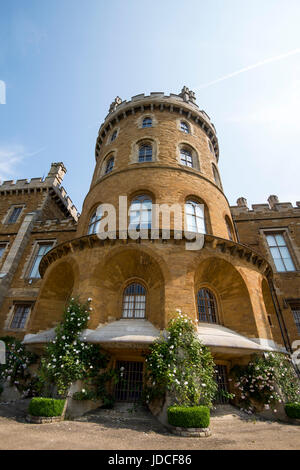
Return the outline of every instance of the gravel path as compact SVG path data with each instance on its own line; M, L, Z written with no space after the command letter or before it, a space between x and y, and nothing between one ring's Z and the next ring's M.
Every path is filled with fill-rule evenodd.
M300 426L261 420L251 417L228 405L217 409L213 414L211 422L212 437L200 439L182 438L171 435L152 415L145 411L98 410L73 421L66 421L53 424L35 425L26 423L25 418L29 400L24 400L14 404L0 404L0 450L11 449L88 449L113 450L117 449L148 450L164 450L247 449L300 449Z

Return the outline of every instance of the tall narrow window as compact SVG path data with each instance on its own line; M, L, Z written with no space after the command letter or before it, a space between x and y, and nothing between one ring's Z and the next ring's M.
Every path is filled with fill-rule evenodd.
M146 308L146 290L141 284L137 283L132 283L125 289L123 299L123 310L122 314L123 318L145 318Z
M112 142L116 139L118 131L117 133L117 130L115 130L111 136L110 142Z
M294 320L297 330L297 331L300 336L300 304L297 306L291 307L292 312L293 314Z
M210 151L214 156L215 154L214 149L212 144L210 140L208 142Z
M12 224L16 223L21 213L23 208L21 207L14 207L10 215L7 223Z
M135 198L132 202L130 208L130 224L129 228L131 229L135 228L136 229L151 229L152 219L152 201L150 197L146 195L142 195Z
M190 133L190 129L188 124L184 121L181 121L180 124L180 130L185 133L188 134Z
M204 205L199 203L195 201L190 200L185 203L186 224L188 232L206 233L205 218L204 209Z
M7 245L5 244L0 244L0 261L3 255Z
M40 262L43 256L53 247L53 243L39 243L37 247L37 251L35 253L32 265L31 266L29 274L29 279L36 279L40 278L39 267Z
M193 159L192 152L189 150L184 148L180 150L180 160L181 164L189 167L193 167Z
M103 216L102 209L98 208L93 214L90 220L89 226L88 229L88 235L95 234L98 232L98 227L99 229L100 222Z
M221 189L221 182L218 170L217 169L213 163L212 166L214 178L216 185L220 187Z
M232 228L231 224L227 216L226 215L225 219L228 235L229 240L233 241L233 237Z
M113 170L114 166L114 157L110 157L106 163L105 171L105 175L110 173Z
M198 291L197 296L198 318L200 322L218 323L217 305L216 300L214 295L208 288L203 288Z
M278 272L295 271L295 266L286 243L283 233L275 233L271 234L267 234L266 236L270 251L277 270Z
M147 117L143 119L142 127L145 128L153 127L152 126L152 119L149 117Z
M14 314L10 326L11 329L24 329L31 309L31 305L29 304L16 304L14 308Z
M139 160L137 160L141 163L142 162L147 162L152 161L152 154L153 154L152 150L152 146L149 144L144 144L139 147Z

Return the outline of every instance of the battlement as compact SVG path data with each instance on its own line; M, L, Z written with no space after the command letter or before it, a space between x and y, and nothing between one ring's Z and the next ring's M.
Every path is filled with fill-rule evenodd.
M116 97L109 107L109 112L104 121L100 127L96 147L96 159L99 151L105 137L111 130L114 125L120 120L138 112L145 112L149 108L151 112L156 109L160 111L168 110L171 112L178 113L184 117L185 116L201 126L204 131L209 137L214 148L215 154L218 160L219 152L218 141L216 135L216 130L208 115L204 110L200 110L196 102L195 93L185 86L178 95L173 93L166 95L162 92L151 92L148 96L143 93L133 96L129 101Z
M247 200L242 197L237 200L237 205L229 207L234 218L238 218L246 215L250 217L255 216L259 216L274 217L276 213L280 218L280 214L287 214L290 216L300 217L300 201L297 201L295 206L290 202L280 202L277 196L271 195L268 199L268 203L257 204L253 204L250 210L247 204Z
M3 181L0 185L0 196L6 196L10 194L26 194L37 192L51 192L64 209L67 216L67 213L77 221L79 216L79 212L68 195L65 189L60 185L66 172L65 165L61 162L57 163L52 163L48 176L44 178L37 178Z

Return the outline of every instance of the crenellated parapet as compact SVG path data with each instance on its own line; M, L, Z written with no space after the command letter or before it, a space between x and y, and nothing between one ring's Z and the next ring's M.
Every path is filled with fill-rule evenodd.
M11 180L3 181L0 185L0 197L7 196L11 194L31 194L44 192L48 192L51 196L60 206L67 217L72 217L76 222L79 217L79 212L68 195L61 183L66 172L66 170L63 163L59 162L60 163L52 163L50 170L46 178L42 178L20 179L15 181Z
M118 96L110 106L109 112L99 130L95 152L96 160L99 154L100 149L106 136L111 130L119 122L129 116L148 111L152 112L156 110L160 112L167 111L178 114L191 120L203 130L211 141L217 160L219 159L219 149L218 140L216 134L216 130L208 115L205 111L200 109L196 103L195 93L184 86L180 94L174 94L166 95L162 92L151 92L150 95L140 94L133 96L130 101L123 100Z
M230 207L233 218L238 219L245 216L248 218L264 217L271 218L284 216L295 217L300 217L300 201L297 201L295 206L290 202L280 202L276 195L270 195L267 203L257 204L253 204L250 210L247 204L247 200L242 197L237 200L237 205Z

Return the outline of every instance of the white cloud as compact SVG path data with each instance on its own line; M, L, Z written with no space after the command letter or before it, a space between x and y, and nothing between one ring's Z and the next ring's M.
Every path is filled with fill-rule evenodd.
M23 161L26 157L33 156L38 154L44 150L44 148L38 150L34 152L27 152L23 145L2 145L0 148L0 180L13 179L18 175L19 177L19 166Z

